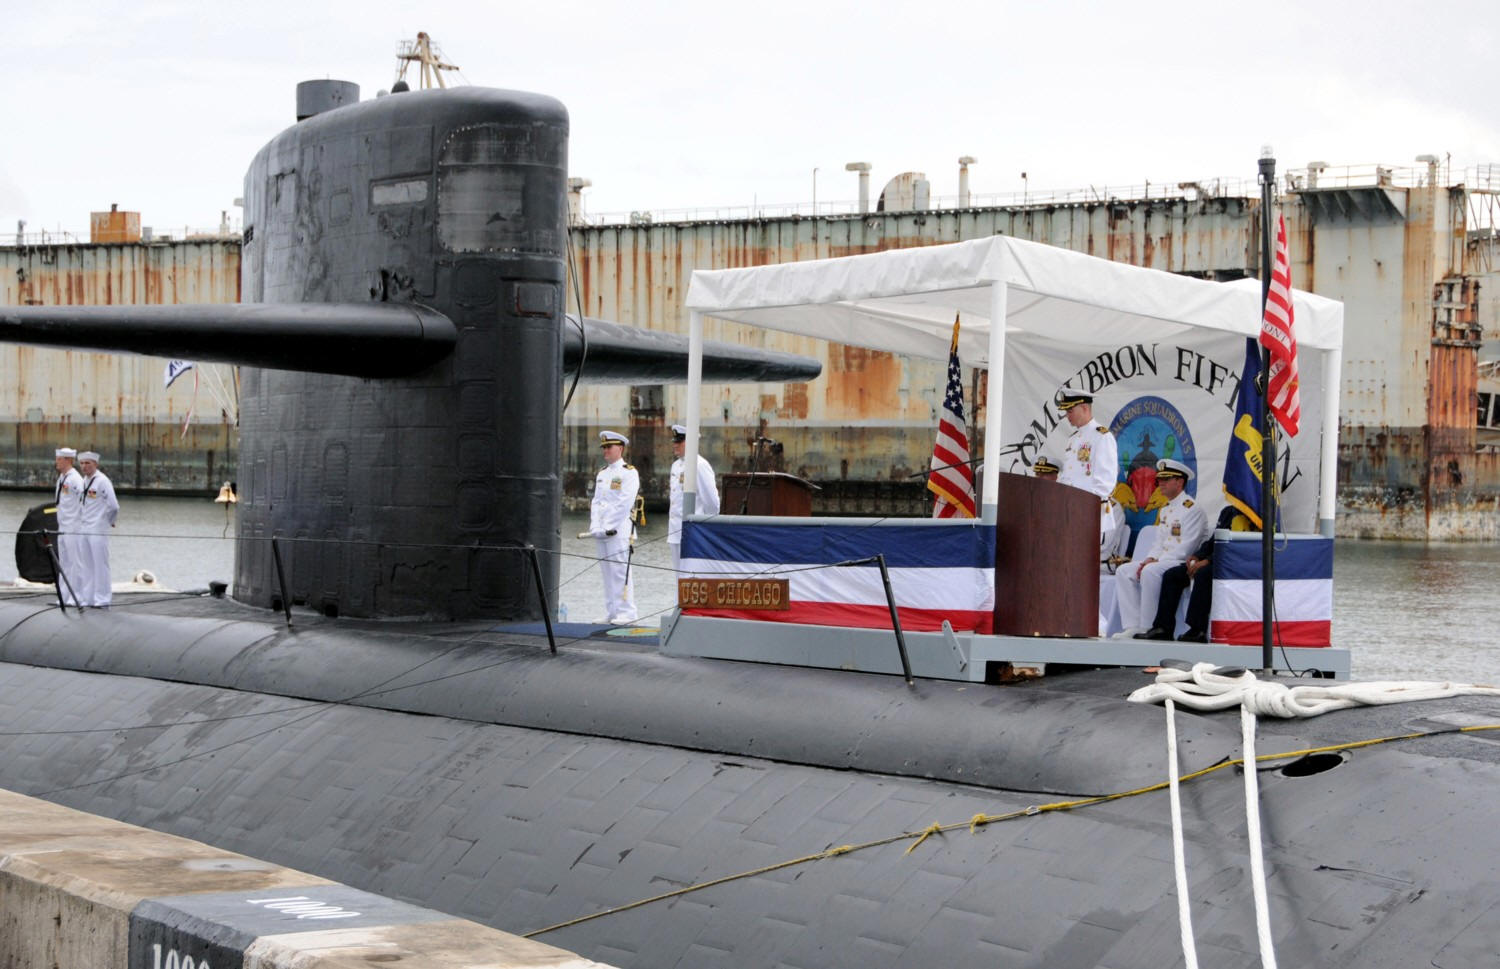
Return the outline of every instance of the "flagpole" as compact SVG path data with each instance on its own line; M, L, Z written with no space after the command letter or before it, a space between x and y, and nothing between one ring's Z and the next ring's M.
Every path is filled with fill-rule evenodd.
M1262 657L1263 673L1269 677L1273 672L1274 548L1274 536L1276 525L1276 474L1273 417L1270 406L1270 350L1262 344L1260 348L1261 363L1262 433L1262 461L1263 473L1261 494L1262 550ZM1271 147L1263 146L1258 164L1261 190L1261 254L1262 320L1269 295L1272 273L1272 212L1275 181L1275 161Z

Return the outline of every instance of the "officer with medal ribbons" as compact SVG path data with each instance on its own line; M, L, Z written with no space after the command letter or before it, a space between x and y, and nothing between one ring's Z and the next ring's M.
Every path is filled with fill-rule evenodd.
M630 439L614 431L601 431L599 435L606 465L597 473L592 501L589 533L595 539L604 585L606 621L616 625L634 623L638 617L632 591L628 582L629 559L633 526L632 513L640 487L638 471L624 461L623 452Z
M98 469L99 453L83 451L78 455L82 480L78 526L81 533L80 565L76 591L80 603L98 608L109 608L112 596L109 560L108 530L114 527L120 506L109 477Z
M685 444L687 429L682 424L671 424L674 460L670 468L669 511L667 540L671 548L674 570L680 572L685 468ZM713 469L707 460L700 454L697 459L697 469L695 495L695 514L716 515L720 512L720 498Z
M55 466L59 474L55 487L56 524L59 533L55 543L59 566L63 574L58 580L64 600L68 605L86 605L78 600L76 585L81 579L81 551L84 543L80 531L80 522L83 479L74 464L78 452L74 448L62 447L55 450Z
M1208 524L1201 506L1186 494L1186 485L1194 475L1185 463L1170 459L1161 459L1156 464L1157 489L1169 502L1158 510L1154 545L1142 559L1138 550L1136 560L1121 566L1116 574L1117 595L1122 631L1116 635L1121 638L1147 631L1148 619L1154 615L1160 598L1163 573L1186 559L1200 544L1208 533Z
M1093 420L1091 393L1064 388L1056 394L1056 405L1073 428L1067 441L1057 481L1094 493L1101 500L1101 546L1109 545L1119 525L1110 506L1112 492L1117 484L1119 468L1117 442L1107 427Z

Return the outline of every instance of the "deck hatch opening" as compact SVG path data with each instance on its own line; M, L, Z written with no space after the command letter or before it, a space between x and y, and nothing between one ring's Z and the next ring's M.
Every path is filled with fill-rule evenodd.
M1291 762L1280 768L1280 772L1283 776L1296 778L1312 776L1331 770L1345 762L1345 757L1339 753L1320 752L1306 755Z

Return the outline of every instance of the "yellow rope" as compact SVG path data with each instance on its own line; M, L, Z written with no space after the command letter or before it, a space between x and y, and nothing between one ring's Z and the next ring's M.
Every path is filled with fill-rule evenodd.
M909 855L929 837L935 834L941 835L943 831L942 824L935 822L924 830L914 843L908 847L904 853Z
M609 915L616 914L659 901L733 881L769 873L797 865L834 857L877 844L885 844L909 836L903 835L859 845L846 845L830 848L817 853L773 864L749 871L691 885L675 890L549 926L523 934L522 938L529 938Z
M934 823L923 829L856 844L848 844L751 870L706 881L524 933L521 937L530 938L660 901L731 882L909 839L916 839L902 854L909 855L928 838L967 827L973 834L986 825L1042 814L1063 812L1165 790L1170 782L1164 781L1127 791L1032 806L997 815L977 814L967 821L944 824ZM1257 755L1256 763L1300 758L1314 753L1325 753L1359 749L1387 743L1444 735L1455 732L1465 733L1500 730L1500 723L1436 731L1411 733L1276 753ZM1225 760L1205 768L1185 774L1178 778L1179 783L1186 783L1225 769L1244 765L1243 758Z

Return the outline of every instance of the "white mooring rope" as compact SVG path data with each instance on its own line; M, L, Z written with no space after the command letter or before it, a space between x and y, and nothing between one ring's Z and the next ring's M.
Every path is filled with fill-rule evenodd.
M1258 792L1258 779L1255 754L1256 717L1248 702L1241 707L1242 736L1248 847L1251 865L1251 878L1260 955L1263 969L1276 969L1274 946L1270 928Z
M1500 695L1500 688L1447 682L1387 681L1320 686L1302 685L1294 687L1258 680L1253 671L1220 672L1213 663L1199 663L1188 669L1169 667L1160 670L1155 682L1132 693L1129 700L1144 703L1163 702L1166 709L1170 806L1172 817L1174 874L1178 896L1179 924L1186 968L1196 969L1197 961L1188 894L1179 787L1179 769L1175 720L1176 704L1199 710L1223 710L1240 706L1247 830L1258 943L1263 969L1277 969L1270 926L1255 755L1256 716L1269 715L1285 718L1308 717L1362 705L1378 705L1466 695Z
M1218 667L1211 663L1198 663L1190 669L1164 668L1158 673L1156 681L1133 692L1129 698L1132 702L1155 703L1169 697L1184 707L1197 710L1224 710L1239 706L1248 707L1255 715L1286 718L1309 717L1362 705L1380 705L1466 695L1500 696L1500 689L1492 686L1446 682L1405 681L1378 681L1321 686L1303 685L1289 687L1281 683L1258 680L1252 671L1244 670L1232 675L1215 672Z
M1169 790L1172 819L1174 873L1176 884L1180 933L1185 962L1185 969L1198 969L1198 965L1192 925L1190 903L1185 865L1185 848L1182 825L1179 785L1179 773L1174 701L1168 696L1165 700L1167 720L1167 739L1169 759Z
M1167 718L1169 789L1172 815L1174 870L1177 885L1180 928L1186 968L1196 969L1197 962L1188 897L1178 778L1179 774L1175 717L1177 703L1195 710L1225 710L1239 705L1241 718L1247 828L1258 941L1263 969L1277 969L1270 927L1255 755L1256 716L1265 714L1284 718L1309 717L1362 705L1380 705L1466 695L1500 696L1500 688L1486 685L1415 681L1378 681L1323 686L1301 685L1293 687L1257 679L1253 671L1216 672L1221 668L1205 661L1187 669L1167 667L1159 671L1155 682L1133 692L1128 699L1143 703L1164 702Z

